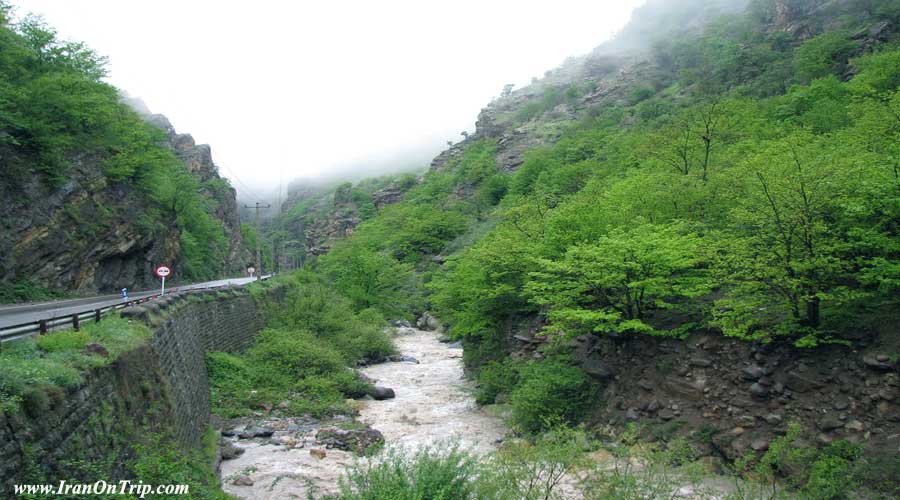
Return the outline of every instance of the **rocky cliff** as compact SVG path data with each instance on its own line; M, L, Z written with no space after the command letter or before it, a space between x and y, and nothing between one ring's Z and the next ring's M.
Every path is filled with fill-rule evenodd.
M24 282L30 286L76 293L113 292L123 287L140 288L155 286L154 265L165 264L175 266L177 273L182 252L179 229L157 223L152 215L154 208L133 182L112 182L102 169L108 157L101 152L72 151L65 156L66 177L59 185L53 185L40 176L20 173L29 171L32 158L20 148L0 144L0 160L9 174L0 179L0 202L4 215L0 224L0 284L6 287L21 286ZM214 216L222 223L228 243L228 253L221 265L220 274L236 273L247 259L242 248L234 190L219 176L211 158L209 146L195 144L190 135L178 134L165 118L157 115L150 121L165 131L167 139L164 146L174 151L197 180L206 198L216 205Z
M389 205L399 202L410 188L421 181L420 177L406 174L367 180L357 184L345 183L335 187L316 187L300 184L291 186L288 199L284 204L282 212L272 223L270 233L279 234L295 243L300 258L322 255L328 251L335 241L353 234L356 227L366 219L375 215Z
M187 168L201 183L203 194L216 202L215 217L222 221L223 227L228 243L228 251L223 272L227 274L239 274L244 272L245 264L254 260L249 251L243 245L240 228L241 224L235 190L219 176L218 167L214 164L210 146L205 144L197 145L190 134L179 134L164 115L154 114L146 117L149 122L164 130L168 139L167 144L184 163Z

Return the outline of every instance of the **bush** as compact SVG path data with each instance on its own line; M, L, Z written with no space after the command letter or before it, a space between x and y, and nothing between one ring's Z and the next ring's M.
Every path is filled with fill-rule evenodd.
M510 400L513 411L513 422L523 431L529 433L538 433L554 425L562 423L576 423L590 405L590 384L584 372L573 366L557 361L532 362L519 368L520 382L512 392Z
M518 381L518 375L514 361L510 359L505 359L502 361L493 361L483 365L478 373L478 389L475 396L477 404L484 405L495 403L498 395L503 394L509 394L513 389Z
M257 343L247 353L250 363L291 379L302 379L308 377L331 374L346 369L346 363L339 352L326 346L311 334L305 331L289 330L265 330L259 334Z
M358 464L352 468L341 481L339 495L329 498L344 500L461 500L475 498L475 490L474 481L478 473L478 463L476 457L450 444L431 448L423 448L411 456L404 456L401 451L391 450L384 456Z

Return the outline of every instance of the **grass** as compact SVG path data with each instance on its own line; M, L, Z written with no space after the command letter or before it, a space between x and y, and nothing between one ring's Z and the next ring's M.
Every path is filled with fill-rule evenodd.
M43 301L66 298L72 295L60 290L45 287L27 279L21 279L6 286L0 287L0 304Z
M117 316L111 316L98 323L88 323L78 332L68 330L11 342L2 346L0 357L0 411L14 412L21 408L33 413L47 407L51 400L62 397L65 388L75 387L83 382L83 373L88 370L109 364L121 354L145 343L150 336L150 330L142 324L130 322ZM109 357L87 354L83 350L90 343L101 344L109 353Z

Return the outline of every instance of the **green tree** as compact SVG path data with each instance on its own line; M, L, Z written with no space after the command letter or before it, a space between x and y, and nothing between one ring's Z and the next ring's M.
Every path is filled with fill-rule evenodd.
M790 335L807 343L813 342L821 322L822 301L840 302L849 299L849 290L839 284L848 271L849 262L841 258L842 232L836 223L841 217L841 206L849 203L848 196L852 196L857 165L843 152L835 151L828 138L817 138L801 132L759 148L739 172L747 183L746 191L734 194L738 203L731 213L733 224L731 231L717 238L722 246L718 267L733 287L728 298L719 301L716 317L725 334L770 339L778 335Z
M573 334L584 332L629 332L658 333L656 329L644 321L652 309L673 308L688 299L693 299L711 291L711 283L701 270L703 262L700 237L683 224L659 225L641 224L629 229L616 228L593 244L573 245L560 260L540 260L540 271L532 273L526 289L535 303L545 308L554 326Z

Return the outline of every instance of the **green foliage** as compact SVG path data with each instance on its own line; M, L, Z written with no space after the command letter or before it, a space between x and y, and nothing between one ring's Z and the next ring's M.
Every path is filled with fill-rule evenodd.
M501 361L494 361L484 364L479 370L477 379L478 381L478 390L475 397L476 401L479 405L486 405L494 403L499 395L511 393L519 380L515 362L508 358Z
M705 474L701 464L691 461L692 451L684 440L674 440L664 447L654 443L646 446L635 446L636 429L629 429L619 437L620 444L610 448L613 455L612 463L602 464L589 475L585 483L588 500L639 500L669 497L673 492L683 488L690 488L692 498L707 500L722 498L720 493L704 485L703 481Z
M340 482L341 493L331 499L338 500L422 500L426 499L443 500L462 500L476 498L474 479L479 468L477 458L453 446L444 445L432 448L422 448L409 457L398 451L392 450L385 455L354 466Z
M853 65L861 71L851 83L851 88L873 91L877 93L894 93L900 86L900 50L885 50L852 60Z
M65 298L68 294L62 291L50 289L42 286L28 279L23 278L3 286L0 290L0 304L16 303L21 302L28 302L47 301L55 299Z
M412 265L399 261L390 254L357 245L347 239L336 244L329 253L320 259L321 269L331 277L337 290L352 301L355 308L359 310L373 308L393 317L409 317L418 304Z
M55 31L38 18L28 17L17 24L0 26L0 113L0 144L10 165L5 175L14 188L35 178L43 181L49 195L67 179L69 165L76 163L99 164L105 177L101 186L114 184L120 189L135 188L128 204L138 206L142 214L141 229L153 237L173 229L179 233L182 253L178 267L187 279L208 279L218 276L223 268L227 245L222 224L215 216L216 207L209 195L215 186L202 184L163 143L165 132L146 122L120 101L119 90L103 81L106 61L81 43L60 41ZM21 282L5 294L14 300L47 297L47 292Z
M561 261L544 260L540 262L541 270L531 274L532 279L525 287L534 302L544 308L553 324L573 335L582 333L627 332L653 333L657 331L645 322L648 312L654 309L675 307L678 302L685 302L708 293L711 288L709 281L699 270L702 264L700 257L701 239L687 228L678 224L662 227L639 223L636 227L625 230L616 228L593 244L570 247Z
M364 396L372 388L350 368L360 359L380 360L395 352L392 341L385 331L386 321L376 309L366 309L356 312L351 301L342 295L322 276L306 271L290 274L255 287L257 299L269 318L269 327L258 335L255 345L240 355L216 352L207 354L206 363L211 389L211 399L214 412L227 417L243 416L262 409L270 411L275 407L281 414L326 416L349 411L345 399ZM273 302L257 289L273 286L280 287L284 294L283 300Z
M141 443L136 446L135 457L127 466L134 483L141 481L146 485L165 485L170 484L187 485L190 498L201 500L227 500L234 498L221 491L218 484L218 479L212 468L217 450L216 445L217 433L209 428L204 436L204 445L202 449L185 453L176 443L175 439L165 435L151 434ZM174 500L184 498L184 495L153 495L157 498L165 500Z
M833 500L845 498L852 492L860 492L866 485L858 480L860 476L853 471L863 471L864 463L860 461L861 446L844 440L836 441L820 449L804 444L800 438L803 430L798 423L793 422L788 425L787 433L771 442L767 451L757 458L749 456L737 461L735 466L738 471L750 471L755 479L766 485L770 492L780 498L778 491L781 487L780 476L785 476L784 485L797 492L800 498L814 500ZM739 492L746 492L746 486L736 482Z
M284 401L288 401L288 408L279 408L286 414L310 413L319 417L346 410L345 398L363 396L369 388L347 366L341 354L308 333L300 331L267 330L262 333L255 346L241 356L224 353L211 353L207 355L207 365L214 413L228 417L248 415L251 411L276 407Z
M99 323L85 323L80 332L62 331L3 344L0 354L0 363L4 367L0 372L0 410L15 412L19 403L24 403L27 410L44 409L49 402L48 395L61 394L60 389L76 387L83 382L83 371L111 363L121 354L144 344L151 334L145 326L131 323L115 316L105 318ZM85 354L82 349L89 343L98 343L108 350L109 357Z
M484 466L485 471L481 474L479 484L479 497L500 500L553 500L566 498L562 489L563 481L578 471L584 470L591 465L591 461L584 453L592 448L593 444L585 432L580 429L559 426L549 430L531 442L523 440L516 440L501 447Z
M850 54L856 47L858 43L850 38L851 33L844 31L831 31L817 36L805 42L795 51L794 60L795 69L799 80L805 83L815 79L837 74L845 67Z
M488 139L483 139L467 146L459 159L451 163L449 167L460 181L471 184L476 184L495 174L497 169L495 157L496 151L496 146L494 142Z
M520 382L513 391L510 397L510 403L512 407L514 425L526 433L538 433L560 423L576 423L590 405L590 399L592 394L591 385L586 375L580 369L558 361L533 362L519 368Z

